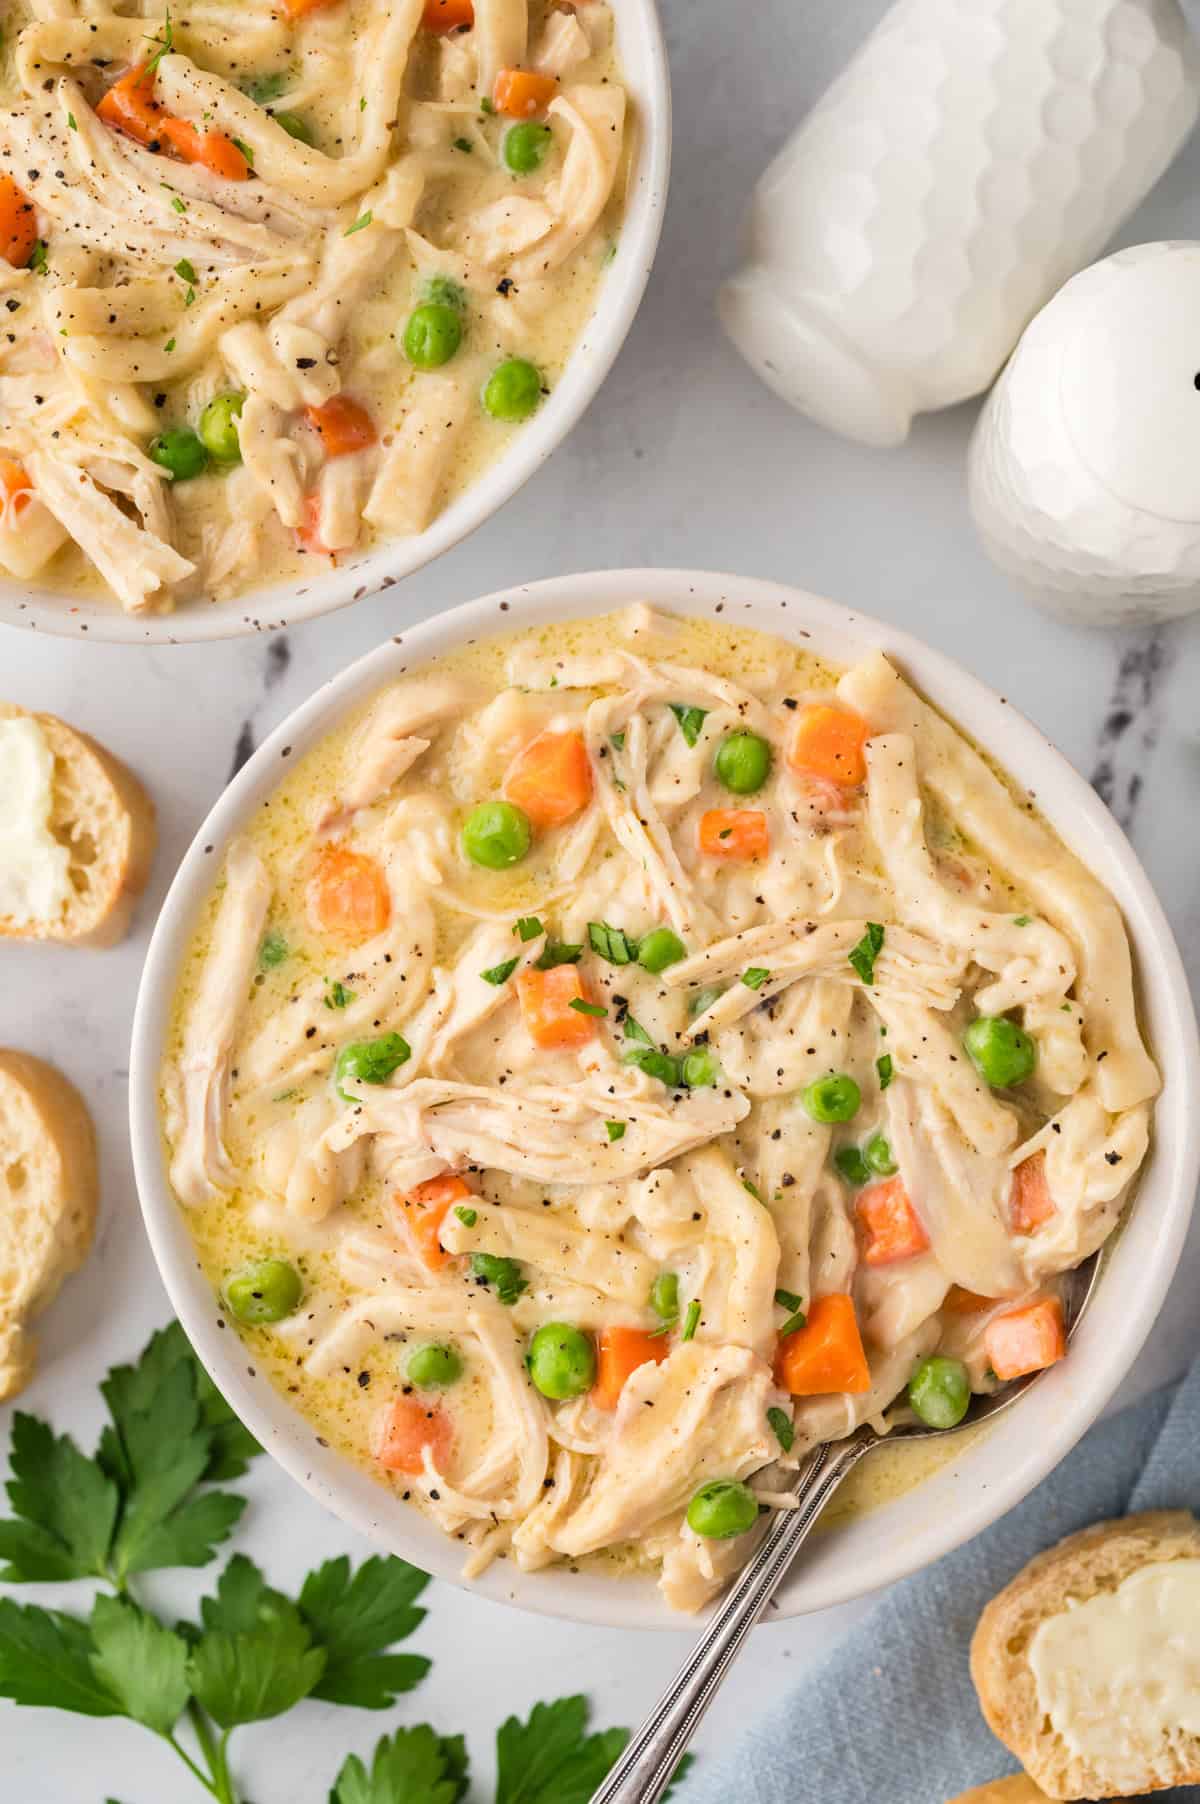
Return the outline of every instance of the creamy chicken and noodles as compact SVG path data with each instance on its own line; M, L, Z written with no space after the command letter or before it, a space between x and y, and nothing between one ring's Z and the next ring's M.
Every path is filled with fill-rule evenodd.
M746 1556L761 1512L786 1505L785 1478L808 1448L900 1407L943 1427L962 1419L970 1398L1065 1353L1060 1277L1105 1241L1144 1157L1158 1075L1138 1033L1128 940L1115 902L1017 795L880 653L842 672L777 640L716 624L680 623L638 610L488 641L395 682L295 768L229 849L186 965L163 1084L171 1179L226 1312L321 1436L365 1464L466 1544L470 1572L504 1552L525 1569L602 1554L653 1566L672 1605L696 1608Z
M159 0L22 0L6 13L0 79L0 570L50 587L112 596L134 613L232 594L424 529L440 508L494 458L554 384L588 315L619 221L630 127L607 5L583 0L202 0L163 12Z

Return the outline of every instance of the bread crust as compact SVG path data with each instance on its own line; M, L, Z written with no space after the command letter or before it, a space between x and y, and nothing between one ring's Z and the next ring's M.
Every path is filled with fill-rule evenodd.
M1049 1797L1058 1800L1141 1795L1167 1787L1200 1784L1200 1748L1190 1768L1158 1778L1149 1767L1135 1786L1122 1788L1110 1775L1073 1756L1041 1716L1027 1648L1043 1620L1062 1611L1069 1600L1080 1602L1115 1588L1143 1565L1177 1559L1200 1559L1200 1523L1188 1510L1162 1510L1101 1522L1070 1536L1032 1560L983 1610L971 1643L971 1673L987 1723Z
M113 945L127 933L136 901L150 876L157 835L154 803L136 776L105 747L57 716L39 713L32 716L40 725L55 760L53 825L81 825L92 842L94 854L84 867L91 886L89 893L76 895L60 920L19 921L0 915L0 938L94 946ZM0 703L0 720L29 714L15 704ZM82 822L76 818L83 811L89 816Z
M91 1117L78 1091L59 1070L25 1051L0 1049L0 1402L20 1392L32 1377L36 1348L28 1323L52 1301L64 1279L83 1264L92 1245L98 1198L98 1174L95 1135Z

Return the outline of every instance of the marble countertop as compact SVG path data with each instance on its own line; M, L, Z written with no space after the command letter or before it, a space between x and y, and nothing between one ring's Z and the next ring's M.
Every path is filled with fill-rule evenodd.
M1166 629L1098 634L1065 627L1034 611L982 557L964 505L964 453L974 407L922 420L905 449L873 454L818 432L763 389L724 341L712 312L716 282L734 260L736 218L765 160L885 7L882 0L850 0L815 8L768 0L741 45L742 79L730 89L727 9L716 0L663 0L677 109L674 178L661 254L641 313L607 385L567 444L509 506L450 556L387 593L289 634L201 647L150 649L67 642L0 628L0 695L66 717L109 744L149 781L160 811L161 843L150 891L130 940L104 954L10 945L0 953L0 1044L25 1046L61 1064L92 1103L103 1146L103 1211L96 1254L47 1319L41 1372L22 1403L91 1441L99 1421L95 1383L107 1365L133 1355L169 1311L140 1224L126 1137L127 1048L134 995L151 923L177 861L214 797L261 737L320 682L394 631L463 599L516 581L601 566L674 563L790 580L907 627L946 651L1028 713L1093 781L1131 835L1170 916L1196 983L1200 911L1195 848L1200 839L1200 616ZM477 1773L486 1779L494 1726L537 1700L581 1689L593 1699L597 1724L634 1723L682 1656L687 1634L636 1635L539 1621L434 1583L428 1620L409 1645L434 1656L432 1677L387 1717L304 1705L285 1725L241 1731L238 1765L257 1804L322 1798L341 1759L399 1721L430 1720L445 1732L468 1731ZM4 1795L16 1804L92 1804L112 1792L133 1804L203 1796L155 1739L131 1726L3 1706ZM367 1551L267 1461L258 1462L242 1546L285 1585L335 1551ZM700 1735L699 1750L726 1736L805 1671L853 1619L852 1607L757 1631ZM1169 1301L1125 1394L1132 1396L1178 1371L1200 1342L1194 1299L1200 1279L1200 1226L1196 1227ZM1200 233L1200 137L1194 139L1120 237L1125 243ZM153 1589L165 1608L192 1602L200 1581L174 1574ZM0 1444L6 1443L11 1410L0 1408ZM729 105L709 104L719 85Z

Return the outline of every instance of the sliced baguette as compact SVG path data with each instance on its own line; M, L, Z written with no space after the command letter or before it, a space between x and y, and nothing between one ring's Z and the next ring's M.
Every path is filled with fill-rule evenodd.
M1041 1713L1027 1649L1041 1622L1102 1592L1111 1592L1143 1565L1180 1559L1200 1559L1200 1522L1188 1511L1158 1511L1101 1523L1071 1536L1035 1559L984 1609L971 1644L971 1672L986 1720L1041 1788L1052 1799L1087 1799L1138 1796L1167 1787L1200 1784L1200 1738L1179 1734L1168 1748L1145 1748L1145 1767L1134 1785L1114 1783L1114 1777L1075 1755Z
M970 1790L947 1802L947 1804L1051 1804L1046 1795L1026 1774L995 1780Z
M95 1136L90 1114L75 1088L57 1069L26 1053L0 1049L0 1402L22 1390L32 1375L36 1345L28 1331L29 1321L50 1303L63 1280L82 1265L92 1244L98 1188Z
M51 832L69 850L72 897L58 918L28 921L0 915L0 938L110 946L126 933L135 903L149 876L156 838L154 805L136 777L103 747L53 715L36 714L54 760ZM0 721L27 713L13 704L0 703Z

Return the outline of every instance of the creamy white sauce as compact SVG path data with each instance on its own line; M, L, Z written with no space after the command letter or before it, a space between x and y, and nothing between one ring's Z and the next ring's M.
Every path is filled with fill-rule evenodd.
M44 733L35 718L23 715L0 719L0 915L18 924L56 919L71 897L69 850L57 841L50 829L53 801L54 758Z

